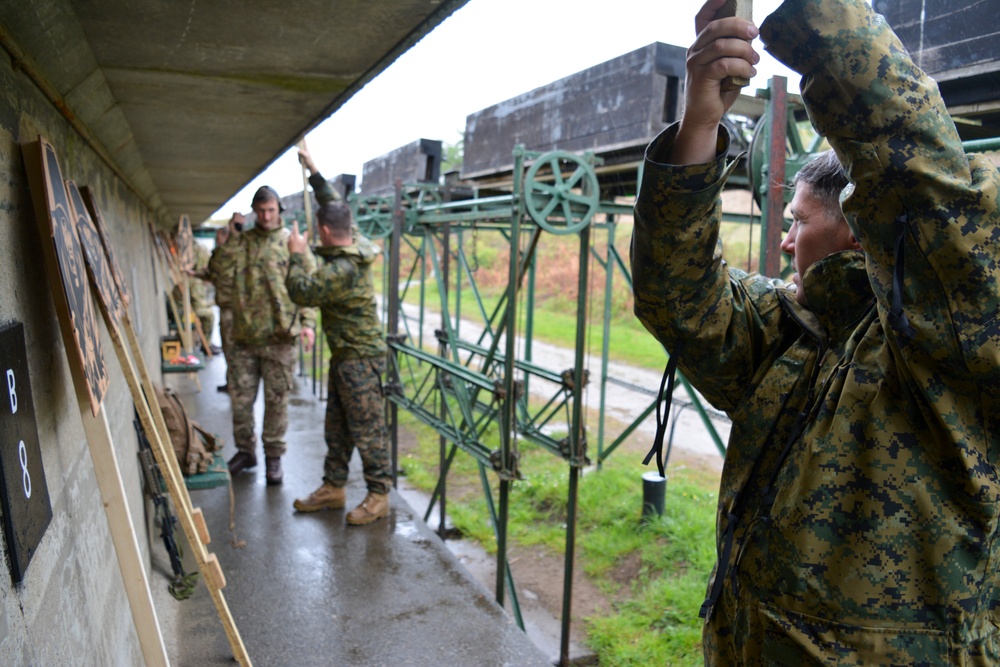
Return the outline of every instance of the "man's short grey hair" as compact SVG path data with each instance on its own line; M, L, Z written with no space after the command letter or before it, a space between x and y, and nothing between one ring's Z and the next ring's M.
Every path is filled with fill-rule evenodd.
M793 188L801 183L805 183L809 185L813 195L820 199L832 212L840 212L840 194L849 183L846 173L835 152L831 149L819 154L800 169L793 179Z

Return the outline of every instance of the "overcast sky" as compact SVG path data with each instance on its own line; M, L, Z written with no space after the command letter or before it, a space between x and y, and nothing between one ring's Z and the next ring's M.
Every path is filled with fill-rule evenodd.
M566 0L470 0L308 135L306 140L322 173L328 178L341 174L355 174L360 182L363 163L423 137L457 144L464 130L467 115L657 41L687 47L694 39L694 18L703 0L617 0L597 3ZM272 185L282 196L303 190L302 172L293 149L281 157L212 216L227 219L233 210L248 212L253 192L262 184ZM788 90L798 92L798 76L764 53L758 39L756 47L763 57L747 94L765 86L772 75L788 76ZM780 4L780 0L754 1L754 19L758 24Z

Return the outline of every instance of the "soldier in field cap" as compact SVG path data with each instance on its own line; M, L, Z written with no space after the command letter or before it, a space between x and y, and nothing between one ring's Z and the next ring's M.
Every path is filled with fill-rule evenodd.
M293 389L297 343L300 337L308 350L314 342L315 309L297 306L289 297L285 284L289 263L287 243L289 232L280 215L283 209L277 193L273 188L262 186L255 193L251 205L257 219L254 227L241 233L232 233L211 259L210 273L221 277L231 289L232 330L231 335L232 349L227 360L233 418L234 441L238 452L229 460L229 471L234 476L258 463L253 406L262 380L264 395L264 415L261 436L266 467L265 475L268 485L281 484L283 477L281 458L286 452L287 409L289 392ZM315 258L307 249L302 260L306 266L315 267Z

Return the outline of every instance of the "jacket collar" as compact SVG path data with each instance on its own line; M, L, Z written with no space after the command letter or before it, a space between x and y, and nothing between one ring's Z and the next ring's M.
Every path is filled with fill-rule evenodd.
M858 321L871 306L875 299L865 267L865 256L862 251L848 250L832 254L812 265L802 278L802 285L807 297L808 309L815 316L827 337L832 341L842 341L854 328Z

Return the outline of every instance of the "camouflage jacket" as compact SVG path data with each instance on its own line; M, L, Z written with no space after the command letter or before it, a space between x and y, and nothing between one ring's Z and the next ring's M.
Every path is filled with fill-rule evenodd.
M214 281L232 282L232 300L230 304L234 315L232 338L236 343L246 345L260 345L290 342L298 336L302 326L315 327L315 311L311 308L302 308L293 303L285 287L285 279L289 270L288 230L283 226L269 232L256 227L232 237L213 254L210 264L210 273ZM310 252L302 258L310 268L315 266L315 259Z
M732 552L715 569L723 587L703 630L707 665L839 664L999 664L1000 594L998 590L1000 487L996 466L1000 452L1000 266L997 169L980 156L966 156L934 82L915 67L897 39L864 0L787 0L760 28L770 51L803 75L801 90L813 123L828 138L848 170L853 186L844 191L843 210L864 251L839 252L818 262L801 278L811 310L800 307L787 284L727 268L718 249L721 189L727 175L725 130L714 163L680 168L661 163L677 128L671 127L648 147L631 250L637 316L678 360L682 371L706 398L734 420L720 487L717 527L720 560L732 529ZM900 269L899 307L894 307L893 269ZM903 336L898 329L901 312L912 329Z
M322 246L315 249L321 260L321 265L315 273L306 266L303 255L292 254L290 269L286 283L289 295L297 303L304 306L318 306L321 310L323 330L334 360L383 356L386 350L375 300L371 265L377 255L370 245L352 245L340 247Z
M321 206L332 201L336 201L342 199L332 187L326 179L318 172L310 175L308 180L311 187L312 187L318 203Z

